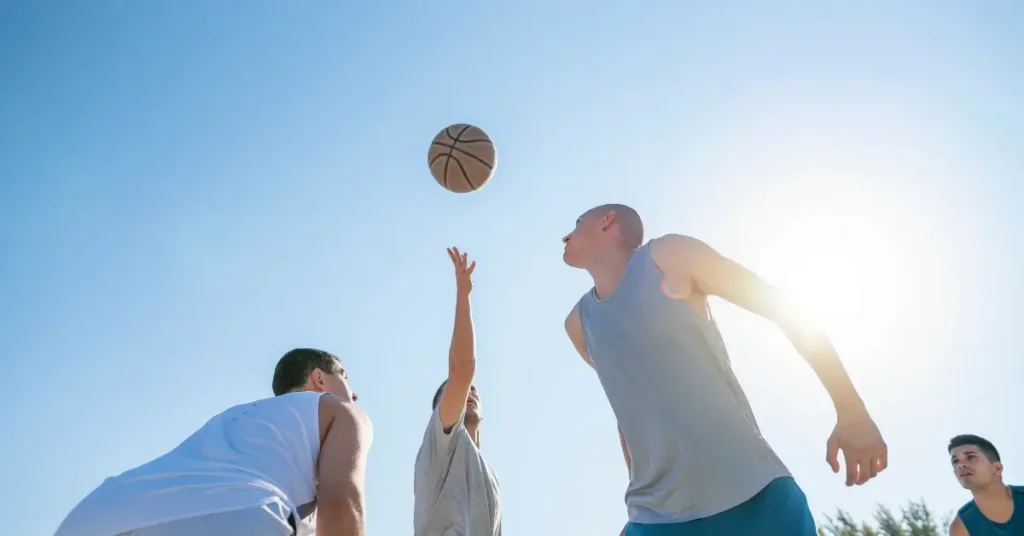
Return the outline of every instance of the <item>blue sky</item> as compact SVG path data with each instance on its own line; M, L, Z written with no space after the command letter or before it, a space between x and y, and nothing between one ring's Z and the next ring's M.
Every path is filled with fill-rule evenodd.
M371 534L411 533L413 461L434 390L444 374L455 288L444 247L457 245L478 260L474 298L480 365L478 383L486 410L482 447L503 482L507 534L616 534L626 518L621 495L627 482L610 410L596 380L565 339L561 319L591 282L560 263L560 241L580 212L598 203L627 202L642 211L650 234L692 233L798 295L829 329L890 445L891 468L867 487L850 489L824 465L825 441L833 423L828 399L814 376L770 325L726 304L713 304L763 431L804 487L817 514L842 506L860 517L880 501L894 506L922 496L943 512L968 498L949 474L944 443L956 432L987 435L1003 451L1009 480L1024 483L1024 439L1013 409L1021 379L1022 264L1024 140L1022 8L1013 2L748 2L744 8L664 1L635 8L624 2L421 3L153 1L134 3L95 0L53 7L33 2L0 2L0 327L0 411L7 438L0 446L0 476L15 493L0 504L5 531L33 536L51 534L70 507L102 479L167 451L213 414L232 404L268 395L274 361L291 347L316 345L341 355L377 429L368 482ZM435 132L455 121L477 123L496 140L499 167L491 184L471 195L451 195L434 184L426 167L426 150Z

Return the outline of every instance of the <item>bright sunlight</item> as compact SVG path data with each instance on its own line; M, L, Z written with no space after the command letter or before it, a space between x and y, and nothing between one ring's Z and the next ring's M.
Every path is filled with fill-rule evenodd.
M801 312L835 338L847 340L868 338L900 319L907 307L906 252L887 235L884 224L860 211L829 207L825 209L790 212L791 216L765 236L759 246L758 260L764 274L771 282L787 291Z

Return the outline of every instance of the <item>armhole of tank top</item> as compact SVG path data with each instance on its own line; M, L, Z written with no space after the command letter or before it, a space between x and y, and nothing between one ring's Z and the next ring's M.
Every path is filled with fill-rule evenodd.
M655 275L657 273L659 289L662 293L666 291L665 285L667 284L665 273L655 260L650 247L651 241L648 241L640 247L645 251L638 251L637 253L643 256L642 262L649 265ZM634 260L637 255L634 255Z
M590 354L589 345L586 333L587 331L584 324L584 318L583 309L585 300L595 301L595 289L592 287L589 291L579 298L573 310L577 316L580 326L580 331L582 339L583 347L586 352L586 357L585 362L589 361L588 366L593 367L593 363Z

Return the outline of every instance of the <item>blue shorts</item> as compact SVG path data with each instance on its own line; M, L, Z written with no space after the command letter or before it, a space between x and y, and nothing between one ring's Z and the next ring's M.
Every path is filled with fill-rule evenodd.
M744 536L748 535L767 536L817 536L815 523L804 494L792 477L782 477L774 480L749 500L728 510L708 517L682 523L652 524L628 523L625 536Z

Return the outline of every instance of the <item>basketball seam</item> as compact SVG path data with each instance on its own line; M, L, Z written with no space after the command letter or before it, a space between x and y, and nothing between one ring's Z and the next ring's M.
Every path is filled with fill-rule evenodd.
M445 163L445 165L443 177L444 177L443 185L447 190L448 186L448 170L453 157L452 153L455 148L455 143L457 143L459 138L463 133L471 127L468 124L463 126L462 130L455 136L452 136L448 130L450 126L445 129L446 134L453 138L453 145L449 149L447 154L448 158ZM461 170L462 166L460 162L458 164ZM464 170L463 173L465 176Z
M453 135L450 130L453 126L457 126L455 125L451 125L447 127L446 127L444 131L447 135L455 141L457 141L457 136L461 136L461 134L465 132L465 130L469 128L469 125L463 125L463 130L457 135Z
M454 160L464 177L465 182L469 185L471 191L475 191L477 188L472 182L469 177L469 176L461 162L458 158L452 156L451 160Z
M442 153L435 155L428 163L428 167L432 166L437 160L443 157L447 156L449 156L444 153Z
M454 147L454 144L450 144L443 141L438 141L436 140L431 142L431 146L432 145L448 148ZM483 142L491 143L491 140L483 139L477 140L459 140L459 144L476 143L485 143Z
M452 145L450 153L451 155L451 151L457 151L466 155L474 159L486 167L490 170L493 169L492 165L475 155Z

